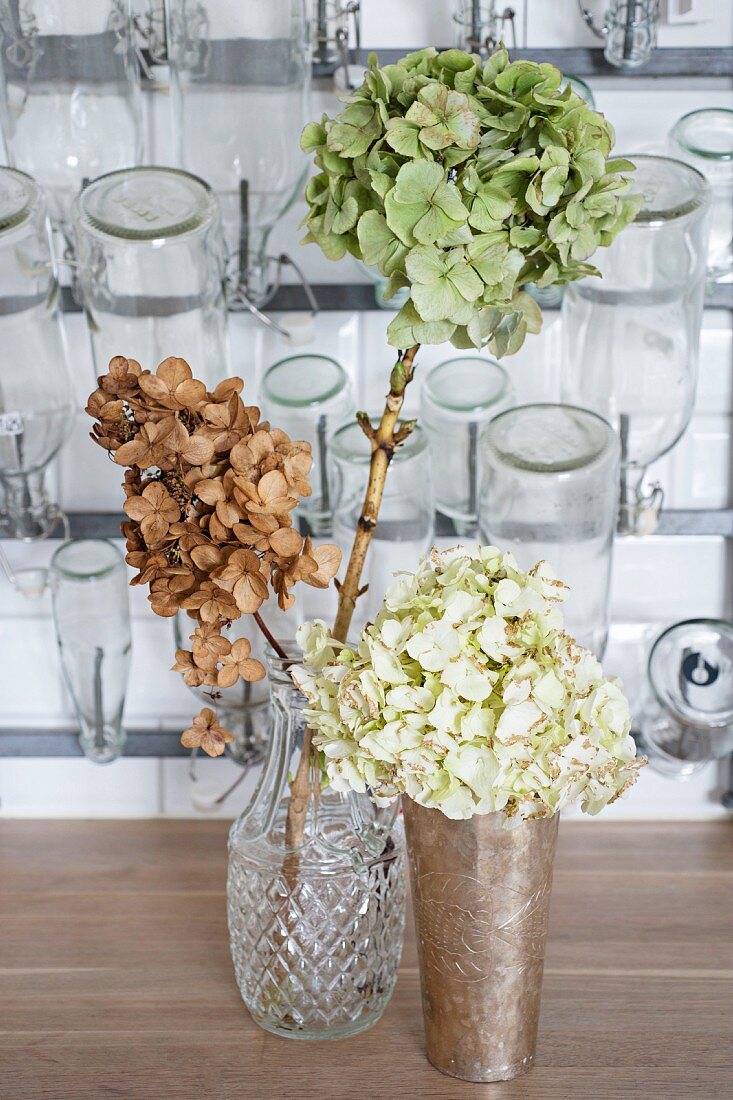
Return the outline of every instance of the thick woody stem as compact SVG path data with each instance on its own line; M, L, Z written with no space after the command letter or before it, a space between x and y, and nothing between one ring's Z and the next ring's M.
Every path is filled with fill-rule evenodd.
M401 428L397 427L404 400L405 390L413 376L415 358L420 346L415 345L404 353L395 365L390 378L390 389L378 428L366 433L371 440L372 452L368 485L345 577L339 588L338 610L333 635L338 641L346 641L360 587L361 576L370 542L377 523L388 468L396 446L403 442L414 426L414 422L404 423Z
M414 360L420 345L416 345L403 353L393 368L390 378L390 389L379 425L374 429L366 416L359 414L357 419L371 443L372 452L368 485L345 577L339 588L338 609L332 636L340 641L346 641L356 602L361 592L360 582L366 556L373 533L376 527L388 468L396 448L414 429L414 421L398 426L406 388L414 374ZM312 732L308 729L305 733L298 768L291 784L286 827L286 845L296 849L302 844L308 805L314 780L311 756Z

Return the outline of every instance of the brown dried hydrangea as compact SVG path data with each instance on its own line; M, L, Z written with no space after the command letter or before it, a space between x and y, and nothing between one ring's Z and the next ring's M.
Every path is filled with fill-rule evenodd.
M251 656L248 641L230 642L222 632L243 614L255 614L273 590L283 611L294 603L293 588L298 581L326 589L340 565L341 553L334 544L315 547L294 528L292 514L301 497L311 495L308 477L312 463L310 443L295 441L260 418L260 410L241 401L242 379L229 377L209 393L182 358L169 357L152 373L133 360L115 356L85 409L95 421L91 436L125 470L123 507L128 519L120 528L127 541L127 562L138 571L130 583L149 585L151 609L160 616L171 616L184 609L197 623L190 650L177 650L175 667L190 687L210 686L213 695L241 679L252 682L265 676L263 665ZM211 755L219 755L230 736L226 730L196 741ZM191 727L221 730L205 708ZM193 739L189 729L184 744Z

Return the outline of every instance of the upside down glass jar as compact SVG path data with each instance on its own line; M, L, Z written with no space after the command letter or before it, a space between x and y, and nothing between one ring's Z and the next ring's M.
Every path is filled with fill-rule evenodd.
M291 658L269 657L272 723L269 752L250 804L231 829L229 841L228 914L231 952L241 996L255 1021L267 1031L290 1038L321 1039L347 1037L367 1029L377 1021L391 998L401 954L405 914L405 861L403 831L396 807L379 809L365 796L320 789L320 769L310 765L311 794L306 805L302 835L288 822L289 781L297 772L306 729L305 698L291 681L288 669L298 659L296 647L288 647Z

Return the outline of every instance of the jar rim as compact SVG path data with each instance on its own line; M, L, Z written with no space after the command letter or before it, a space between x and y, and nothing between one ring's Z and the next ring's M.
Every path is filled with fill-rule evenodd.
M630 227L639 226L648 227L676 220L708 207L710 203L711 189L703 174L695 167L673 157L654 154L631 154L621 159L628 159L635 164L637 171L631 178L631 187L626 195L642 194L645 202ZM685 180L687 194L675 201L669 200L655 208L649 204L653 198L650 189L654 181L649 179L646 192L643 187L644 173L645 168L650 175L656 169L676 174L678 184ZM635 184L643 185L635 188Z
M710 711L710 722L695 721L689 712L675 705L674 700L662 690L654 670L654 662L661 645L675 632L681 632L688 628L709 628L725 636L733 647L733 623L722 619L711 617L702 617L683 620L668 627L656 638L650 650L647 665L647 678L657 702L683 724L700 729L723 729L733 724L733 704L718 711Z
M725 162L733 160L733 109L722 107L711 107L693 110L680 117L671 130L671 137L682 147L696 156L714 161ZM691 136L688 132L696 122L703 118L712 119L714 115L730 124L730 145L728 149L722 150L715 150L692 141Z
M454 356L437 364L429 370L424 379L421 395L428 403L439 410L468 416L472 413L488 412L507 396L509 389L509 377L507 372L498 361L489 356ZM481 369L496 380L498 388L483 400L474 401L461 399L461 391L457 391L455 399L447 398L441 399L436 395L433 386L442 372L459 363L468 364L481 364Z
M594 411L573 405L560 403L532 403L507 409L492 419L486 429L485 447L493 453L499 461L513 469L542 476L549 476L589 469L606 458L612 449L618 452L619 444L617 433L606 419ZM604 437L585 454L574 458L559 458L552 462L527 459L498 446L495 437L509 418L520 418L528 412L539 412L547 414L573 415L600 430Z
M0 235L17 228L25 223L44 200L42 191L38 183L27 173L9 166L1 166L0 172ZM3 187L5 183L14 185L12 194L9 187Z
M116 545L108 539L82 538L68 540L56 549L52 557L50 565L51 571L62 575L68 579L81 582L96 580L108 575L121 565L124 565L124 557ZM91 545L99 549L103 548L111 552L111 559L95 568L76 569L71 565L64 564L64 558L70 550L77 549L85 544Z
M214 219L218 219L218 202L210 185L200 177L181 169L165 166L145 165L115 170L104 174L91 181L76 198L73 205L73 219L86 230L107 238L132 242L149 242L168 238L177 239L193 234L209 227ZM135 188L151 184L173 187L168 210L162 209L163 218L156 216L152 205L144 206L149 201L142 191L136 197ZM111 198L126 209L130 215L126 225L124 215L114 218L107 213L104 202ZM132 190L132 195L119 196L125 187Z
M292 355L273 363L267 370L263 378L263 394L272 402L283 407L292 408L311 408L321 405L342 393L348 385L348 375L339 362L331 357L318 354L308 355ZM308 361L317 361L321 364L327 364L332 371L333 379L322 391L309 397L300 399L289 397L281 391L274 388L277 374L299 360Z

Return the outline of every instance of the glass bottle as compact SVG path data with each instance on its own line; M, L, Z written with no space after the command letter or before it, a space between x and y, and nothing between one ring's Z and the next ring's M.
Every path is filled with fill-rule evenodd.
M601 249L593 259L603 277L589 277L566 287L562 310L561 400L598 412L618 430L621 442L622 485L619 529L627 533L653 529L655 500L641 488L647 466L674 446L688 425L694 404L706 276L709 187L696 169L670 158L644 155L631 157L636 165L632 190L644 195L644 204L635 221L624 230L609 248Z
M111 358L119 353L139 361L145 369L153 369L171 354L186 359L195 375L211 389L229 373L227 314L223 287L225 261L217 199L206 183L190 174L172 168L141 167L108 174L92 182L75 201L73 211L79 286L88 321L96 374L104 373Z
M433 541L435 504L427 434L418 426L395 451L388 470L377 525L373 533L362 573L362 584L368 585L368 590L357 602L352 628L357 635L367 620L373 618L396 571L414 569L420 557L429 551ZM347 562L356 532L368 482L371 453L371 443L355 421L341 427L334 435L331 443L334 513L333 536Z
M647 63L650 59L657 42L659 14L659 0L610 0L605 16L604 29L605 42L604 55L609 64L622 69L635 69Z
M514 404L513 389L506 372L497 361L487 356L477 356L450 359L433 367L425 377L421 391L420 424L425 431L430 445L436 508L452 520L457 533L460 537L476 535L481 468L479 459L481 439L491 418Z
M618 503L619 443L615 432L604 419L586 410L563 405L537 404L513 408L497 416L488 426L483 449L484 473L480 506L480 532L483 541L512 551L521 568L528 569L541 560L546 560L556 574L570 587L570 594L562 607L567 631L600 657L606 645L609 623L609 595L614 534Z
M710 762L728 755L733 749L733 624L721 620L697 619L675 624L664 631L653 644L648 661L647 692L642 719L642 745L652 767L670 777L681 779L689 777Z
M64 676L75 706L80 726L80 743L87 757L97 763L108 763L120 755L126 736L121 724L131 655L131 636L126 565L120 551L108 540L82 539L63 543L53 555L49 572L56 635Z
M97 0L93 3L71 3L67 0L0 0L0 62L3 93L0 99L0 117L10 164L31 174L48 195L53 223L67 230L71 203L85 181L111 170L140 163L143 151L143 137L139 72L133 39L130 0Z
M58 289L51 256L50 234L45 203L39 186L21 171L0 167L0 486L5 505L0 514L11 536L27 540L42 538L53 529L61 515L56 505L49 501L44 485L45 470L67 438L72 428L74 407L72 384L68 369L66 344L58 308Z
M669 147L672 156L692 165L706 177L712 191L709 244L707 262L708 283L730 282L733 275L733 109L711 108L690 112L679 119L670 132Z
M294 440L304 440L312 445L313 465L310 475L312 495L303 499L297 513L305 518L313 534L321 536L330 533L332 525L332 505L328 473L331 461L330 438L336 428L355 413L350 381L343 367L332 358L318 355L299 355L274 363L264 375L262 391L263 416L283 430Z
M366 796L338 793L328 788L309 800L302 840L293 839L286 829L290 777L296 774L306 726L303 695L293 686L288 670L297 653L289 647L291 659L270 656L269 667L273 721L269 754L250 804L231 829L229 843L228 912L231 950L237 981L244 1001L255 1021L267 1031L292 1038L321 1039L351 1036L375 1024L391 997L401 954L405 912L405 862L402 823L396 816L397 806L378 810ZM311 774L315 790L320 786L320 774Z
M170 0L166 5L173 105L181 166L206 178L219 197L228 252L238 270L231 272L233 281L241 285L251 301L259 305L267 298L270 284L266 251L269 234L299 193L309 166L300 149L300 134L310 115L311 50L309 21L306 0L269 0L265 3L232 4L230 0Z

